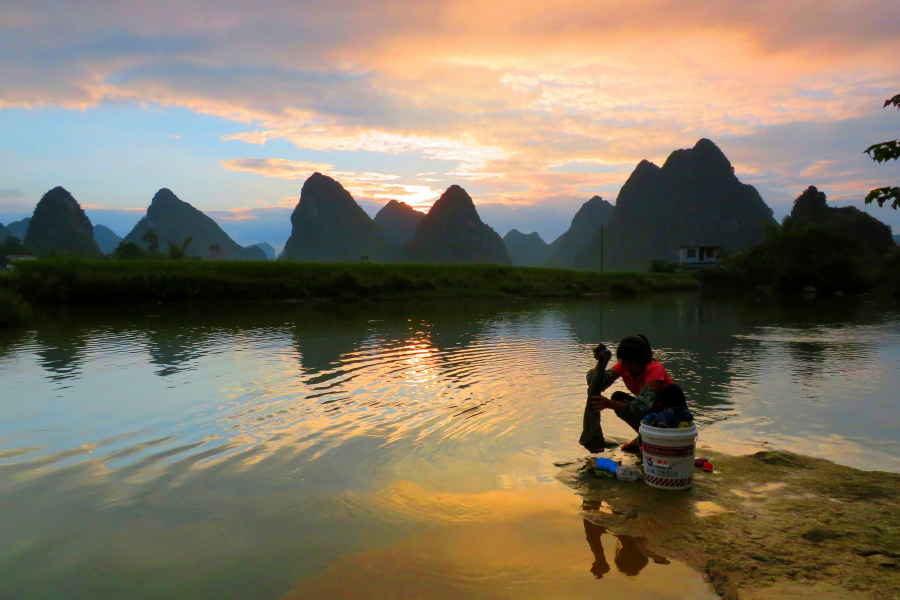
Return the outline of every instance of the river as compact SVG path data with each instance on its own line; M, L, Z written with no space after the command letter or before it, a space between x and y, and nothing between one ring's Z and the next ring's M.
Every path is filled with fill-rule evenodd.
M639 598L715 598L707 582L673 557L659 557L637 540L598 528L580 517L581 499L555 479L554 462L585 455L577 443L592 345L640 332L648 336L660 361L685 389L697 419L701 445L735 454L780 447L864 469L900 471L900 312L897 305L850 297L776 299L753 295L729 299L687 294L620 299L352 304L273 304L72 309L46 313L32 330L0 332L0 597L7 598ZM630 432L612 416L603 416L607 435L624 441Z

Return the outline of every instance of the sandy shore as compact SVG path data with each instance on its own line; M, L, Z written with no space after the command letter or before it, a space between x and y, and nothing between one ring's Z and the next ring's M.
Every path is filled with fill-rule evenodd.
M900 474L857 470L822 460L785 452L763 452L738 458L704 450L697 452L712 459L716 472L708 474L696 468L694 489L679 492L656 490L639 482L629 483L599 478L580 470L579 462L565 466L557 477L584 497L585 517L616 532L644 538L649 548L705 571L718 594L727 599L821 598L825 599L866 598L900 598Z

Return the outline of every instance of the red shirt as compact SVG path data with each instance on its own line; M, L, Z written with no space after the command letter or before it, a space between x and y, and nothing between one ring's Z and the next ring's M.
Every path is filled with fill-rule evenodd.
M632 393L636 395L640 393L647 383L653 381L664 381L663 388L674 383L674 382L659 361L651 361L646 367L644 371L637 377L633 377L629 371L622 366L621 362L616 363L612 368L613 373L618 377L620 376L627 389Z

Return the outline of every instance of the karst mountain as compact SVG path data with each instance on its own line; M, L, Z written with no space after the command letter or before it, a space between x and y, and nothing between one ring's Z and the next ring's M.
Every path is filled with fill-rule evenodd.
M551 248L536 231L526 235L516 229L512 229L503 238L504 245L513 265L534 267L543 266L551 256Z
M170 242L178 246L183 246L187 239L191 238L186 249L187 256L211 259L236 260L266 260L263 253L260 249L251 250L245 249L229 237L214 220L188 203L180 199L170 189L162 188L155 194L145 215L125 238L124 242L131 242L146 250L150 248L150 244L144 237L152 229L158 240L158 253L166 254Z
M106 226L97 223L93 228L93 236L101 251L105 254L112 254L121 242L122 238Z
M93 236L93 225L79 204L68 191L61 187L56 187L46 193L38 203L28 225L23 241L28 248L40 255L53 254L71 256L99 256L101 252Z
M461 186L453 185L448 188L419 222L413 238L403 249L403 258L412 262L446 264L469 264L486 263L510 265L511 261L501 238L491 227L483 223L469 194Z
M651 259L677 260L679 247L692 245L721 246L729 250L741 250L764 240L767 226L777 225L770 209L753 186L739 181L730 162L721 150L709 139L700 139L693 148L673 151L662 167L645 160L639 163L620 191L613 215L605 227L604 243L605 269L647 271ZM575 259L574 267L598 270L600 262L600 239L595 235L593 242Z
M839 207L828 206L826 195L814 186L810 186L795 200L791 213L784 221L784 229L802 229L812 227L822 227L838 230L859 240L863 246L879 256L896 246L890 227L877 219L853 206Z
M292 231L280 258L304 261L335 262L381 261L385 259L389 251L389 246L379 228L342 185L331 177L316 172L303 183L299 202L291 215Z
M245 247L247 250L253 252L253 248L261 250L267 260L276 260L277 256L274 248L270 244L266 242L261 242L263 243L253 244Z
M24 240L27 232L28 226L31 220L30 217L9 223L6 227L8 235L17 237L20 241L20 242Z
M375 224L379 227L384 237L390 245L398 247L402 246L412 240L419 223L426 214L413 208L404 202L392 200L379 210L374 219Z
M582 205L573 218L569 229L550 244L550 257L545 266L560 268L573 268L576 259L592 242L598 230L610 220L614 212L614 206L599 196L594 196Z

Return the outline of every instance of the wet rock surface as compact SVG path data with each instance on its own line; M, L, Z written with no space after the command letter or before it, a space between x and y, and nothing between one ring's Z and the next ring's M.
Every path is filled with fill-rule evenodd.
M656 552L678 559L704 571L720 596L729 599L814 597L821 598L900 598L900 474L857 470L824 460L783 452L765 452L739 457L723 455L706 450L702 454L711 458L716 469L712 474L696 469L694 488L686 491L657 490L643 484L598 478L581 470L578 462L562 467L557 479L577 490L584 499L584 517L617 533L637 536ZM633 456L618 455L614 459L637 463Z

